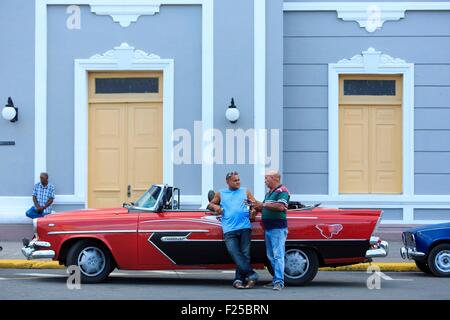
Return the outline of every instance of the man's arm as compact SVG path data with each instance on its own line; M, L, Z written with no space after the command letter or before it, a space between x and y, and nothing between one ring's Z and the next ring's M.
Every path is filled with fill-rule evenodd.
M220 206L220 201L221 201L220 197L220 193L218 192L216 192L213 198L209 203L207 207L209 209L219 214L222 214L222 209Z
M284 204L277 202L274 202L270 203L264 203L262 207L262 208L266 208L270 210L278 211L282 211L286 210L286 206Z
M39 205L38 200L37 202L37 198L34 194L33 196L33 200L34 204L35 207L38 212L42 210L42 209Z
M42 206L42 210L44 210L48 208L53 203L54 199L55 198L49 198L49 199L44 206L43 208Z
M254 207L257 202L257 201L254 197L252 193L248 190L246 191L247 195L247 198L248 202L250 205L250 220L253 222L258 212Z
M283 211L287 209L287 201L283 198L285 198L283 194L277 202L269 202L263 203L255 200L254 203L253 207L258 211L262 211L263 208L266 208L270 210L279 211Z

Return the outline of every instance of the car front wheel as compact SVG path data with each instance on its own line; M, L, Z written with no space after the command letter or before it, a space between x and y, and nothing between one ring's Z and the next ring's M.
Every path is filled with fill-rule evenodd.
M98 242L90 240L83 240L74 244L70 249L67 255L67 264L76 266L80 269L81 281L83 283L97 283L105 280L114 268L114 263L110 252L104 245Z
M318 257L314 250L307 248L287 248L285 255L285 261L284 280L286 285L299 286L305 285L312 281L316 275L318 271L319 263ZM273 277L273 269L269 262L268 264L268 269Z
M441 244L432 249L428 257L428 265L431 271L435 276L442 277L450 277L450 244Z

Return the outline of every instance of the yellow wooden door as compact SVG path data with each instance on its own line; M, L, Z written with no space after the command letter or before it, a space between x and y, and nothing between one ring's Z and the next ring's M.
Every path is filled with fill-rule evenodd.
M154 183L162 183L163 167L163 115L162 92L160 87L156 93L134 94L95 94L95 77L141 77L146 76L159 77L160 85L162 75L157 73L133 73L117 74L95 73L90 75L89 121L88 180L88 206L92 208L100 208L121 206L123 202L133 202Z
M357 106L353 105L349 106L341 105L340 110L340 171L339 188L341 193L401 193L402 187L402 131L401 123L402 115L400 106Z
M340 78L339 132L339 147L340 151L339 162L339 193L365 194L369 193L390 194L397 194L402 193L402 133L401 76L395 75L391 76L379 75L347 75ZM345 96L342 87L344 79L357 80L395 80L395 94L378 96L362 95L358 94Z

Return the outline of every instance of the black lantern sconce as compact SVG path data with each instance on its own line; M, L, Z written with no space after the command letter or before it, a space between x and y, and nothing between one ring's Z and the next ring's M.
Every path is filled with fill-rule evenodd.
M231 105L227 108L225 116L226 116L227 120L228 120L232 123L236 123L238 120L240 115L240 111L239 110L236 106L234 102L234 98L232 98L231 101Z
M2 111L2 117L6 120L11 122L15 122L18 121L18 108L14 106L14 104L11 98L10 96L7 103L5 106Z

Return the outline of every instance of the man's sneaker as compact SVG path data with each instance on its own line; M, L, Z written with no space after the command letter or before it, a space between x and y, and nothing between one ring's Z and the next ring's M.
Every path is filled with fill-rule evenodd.
M275 283L277 284L273 285L273 290L280 291L283 289L282 285L279 283Z
M246 285L245 288L251 288L255 286L256 282L256 280L249 280Z
M268 283L266 284L262 287L269 289L273 289L274 286L273 283Z
M236 280L235 282L234 280L233 286L234 288L239 289L243 289L247 288L243 285L242 281Z

